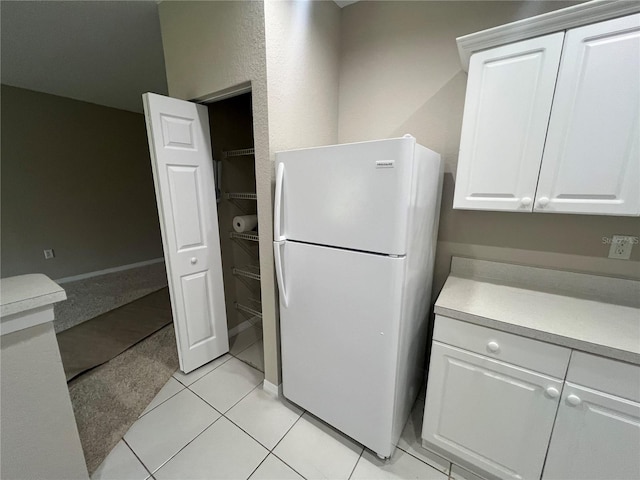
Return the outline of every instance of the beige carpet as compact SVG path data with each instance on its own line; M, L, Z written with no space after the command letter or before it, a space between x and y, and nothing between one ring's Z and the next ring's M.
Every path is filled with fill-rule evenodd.
M76 378L69 383L69 389L87 465L90 475L94 472L179 366L173 325L168 325L106 363Z
M57 334L57 338L67 381L86 371L102 364L110 360L166 325L172 321L171 306L167 287L75 326Z

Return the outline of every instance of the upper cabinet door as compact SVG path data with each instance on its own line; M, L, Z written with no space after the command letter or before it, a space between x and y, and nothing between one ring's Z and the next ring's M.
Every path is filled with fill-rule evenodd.
M467 209L521 211L532 211L538 177L562 47L564 33L560 32L476 53L471 57L466 97L454 201L454 208Z
M640 101L640 14L569 30L566 38L536 197L535 211L616 215L640 215L640 127L639 123Z

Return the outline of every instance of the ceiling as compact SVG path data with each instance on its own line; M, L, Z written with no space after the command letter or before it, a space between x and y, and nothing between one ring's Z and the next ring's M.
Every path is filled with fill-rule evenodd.
M1 54L1 81L5 84L137 112L142 112L141 94L148 91L167 94L167 85L157 5L156 1L11 1L2 0L0 4L1 26L0 42Z

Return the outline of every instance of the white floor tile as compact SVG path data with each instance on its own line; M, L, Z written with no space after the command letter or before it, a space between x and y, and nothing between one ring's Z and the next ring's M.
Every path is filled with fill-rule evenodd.
M400 449L396 449L391 458L387 461L380 460L375 454L365 449L351 477L352 480L371 480L394 479L439 480L447 480L448 476L426 464Z
M271 453L250 477L251 480L304 480L303 478L283 462L272 454Z
M246 479L269 453L268 451L227 419L223 416L154 474L156 480L197 479Z
M262 338L262 328L258 328L257 326L252 326L240 332L229 339L230 353L235 356Z
M448 475L450 470L451 465L449 461L438 455L423 448L421 435L422 433L422 422L424 410L424 400L418 399L405 426L400 439L398 443L398 447L440 471Z
M191 385L189 388L195 392L221 412L225 412L263 381L264 375L254 368L234 358L232 358L212 372Z
M276 455L307 479L347 479L351 473L362 451L362 446L306 413L305 413L277 446L273 451Z
M122 439L111 452L91 477L92 480L145 480L151 476Z
M450 475L451 480L483 480L481 477L462 468L452 463L451 472L451 477Z
M221 416L221 414L186 388L136 421L125 435L125 440L145 465L152 473L161 466L189 442Z
M265 392L262 388L258 387L227 412L226 416L270 450L274 447L302 414L302 410L281 398L277 398Z
M236 355L237 358L251 365L257 369L263 372L264 370L264 353L263 340L261 339L243 351Z
M142 413L141 416L144 415L185 388L184 385L179 382L172 377L171 377L158 393L156 396Z
M184 385L188 386L212 371L233 357L229 353L217 358L197 369L187 374L185 374L179 370L174 373L173 376L175 378Z

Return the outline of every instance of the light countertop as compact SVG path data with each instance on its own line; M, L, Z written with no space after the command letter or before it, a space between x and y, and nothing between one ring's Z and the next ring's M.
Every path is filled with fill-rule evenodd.
M66 299L66 294L63 288L43 274L30 274L0 279L0 317L6 317L52 304Z
M634 281L528 267L454 257L451 272L435 304L436 314L554 344L616 359L640 365L640 282Z

